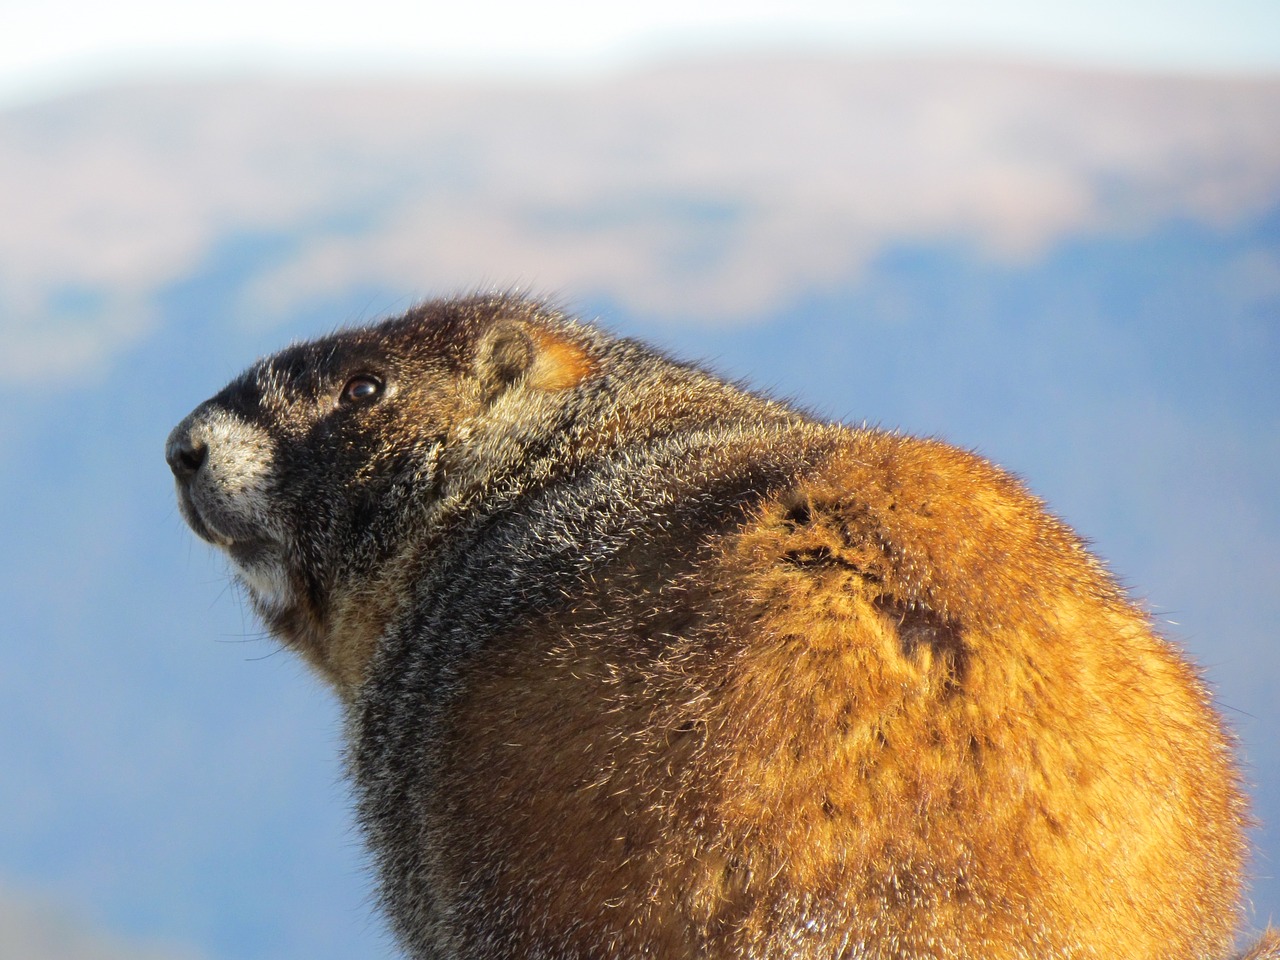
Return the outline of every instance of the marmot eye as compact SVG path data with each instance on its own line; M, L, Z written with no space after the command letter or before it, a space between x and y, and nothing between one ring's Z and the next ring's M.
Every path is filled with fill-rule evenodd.
M344 386L340 396L341 402L352 403L366 402L375 398L380 395L383 389L383 383L375 377L363 374L352 377Z

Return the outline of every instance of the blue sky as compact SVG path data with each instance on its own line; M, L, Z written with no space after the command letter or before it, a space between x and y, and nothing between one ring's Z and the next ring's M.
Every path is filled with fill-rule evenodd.
M791 43L875 51L935 49L1013 54L1075 62L1175 70L1246 71L1280 69L1280 5L1273 0L976 0L961 5L950 0L759 0L755 2L659 0L638 4L585 3L580 0L476 0L467 4L402 0L366 0L358 5L327 0L201 0L179 4L158 0L119 0L108 5L85 0L0 1L0 105L120 77L165 72L221 72L237 69L323 71L576 71L609 67L674 51L740 48Z

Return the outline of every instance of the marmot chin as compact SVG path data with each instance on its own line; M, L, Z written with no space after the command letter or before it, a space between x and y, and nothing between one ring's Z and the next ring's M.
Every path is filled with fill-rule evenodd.
M258 363L182 421L166 444L183 514L198 535L224 550L264 623L335 686L344 703L359 818L378 867L382 903L407 954L434 960L603 960L717 958L1217 960L1229 954L1240 913L1246 811L1227 736L1203 682L1069 530L1007 474L979 457L934 441L828 423L523 299L494 296L428 303L399 318L289 348ZM1280 957L1280 944L1269 938L1251 956Z

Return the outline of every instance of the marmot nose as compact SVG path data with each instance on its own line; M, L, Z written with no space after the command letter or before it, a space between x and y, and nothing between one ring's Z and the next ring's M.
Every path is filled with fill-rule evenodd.
M188 432L176 432L166 443L166 459L175 477L179 480L188 480L195 476L207 458L208 448L205 443L194 440Z

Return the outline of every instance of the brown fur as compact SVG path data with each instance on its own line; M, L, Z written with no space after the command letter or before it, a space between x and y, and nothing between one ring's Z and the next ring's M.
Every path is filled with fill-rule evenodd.
M1239 959L1241 960L1280 960L1280 931L1268 929L1258 943L1250 950Z
M385 902L407 950L428 958L658 958L1215 960L1228 956L1239 919L1246 813L1226 735L1203 682L1063 524L998 467L941 443L823 423L515 300L446 303L316 350L338 369L318 386L280 388L275 370L298 367L291 354L216 398L176 429L169 452L181 485L206 482L181 465L225 413L260 418L266 392L297 435L328 436L353 418L355 466L319 486L338 498L396 466L398 483L379 488L380 514L323 548L301 533L291 555L304 557L287 610L254 596L273 628L333 682L348 705L361 816L383 872ZM372 361L337 362L382 339L387 397L355 413L308 412L294 394L325 396ZM206 536L220 515L184 491L184 511ZM1270 933L1244 960L1280 960L1280 940ZM337 469L317 453L313 470Z
M662 957L833 956L829 928L846 944L876 943L890 930L894 941L849 957L1221 957L1228 953L1236 923L1243 807L1203 684L1118 593L1072 535L1007 478L976 458L939 444L860 431L849 434L813 477L767 501L745 527L720 534L679 560L633 556L574 603L572 615L532 627L477 665L458 713L447 767L456 799L444 833L479 838L452 867L464 888L477 883L475 862L501 861L483 901L536 899L553 924L577 926L583 947L605 940L629 945L619 955L640 955L647 944ZM1159 728L1148 721L1151 701L1164 705ZM818 908L798 901L826 895L832 900Z

